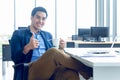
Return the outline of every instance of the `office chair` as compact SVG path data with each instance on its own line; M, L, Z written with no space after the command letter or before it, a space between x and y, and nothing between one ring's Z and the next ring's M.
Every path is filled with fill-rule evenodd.
M10 51L11 53L10 47L11 46L7 44L3 44L2 47L2 61L12 61L11 58L11 54Z
M14 79L12 80L14 80L16 76L16 71L18 70L15 70L19 68L22 69L22 74L24 75L21 76L21 80L27 80L28 78L28 69L29 69L28 65L29 67L28 63L21 63L13 65L14 71ZM6 53L7 53L7 57L3 57L3 60L8 60L12 61L11 56L10 42L10 39L9 41L8 39L9 43L8 45L3 45L3 52ZM7 47L7 51L6 49ZM4 55L6 55L5 53Z
M13 61L11 60L10 47L8 44L2 44L2 74L5 75L6 74L6 70L5 65L6 67L5 63L7 62L7 65L9 61Z

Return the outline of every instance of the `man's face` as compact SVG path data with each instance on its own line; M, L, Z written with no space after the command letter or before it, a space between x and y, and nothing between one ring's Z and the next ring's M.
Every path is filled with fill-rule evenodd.
M34 29L35 30L40 30L44 25L46 21L46 13L39 11L38 12L37 11L35 15L31 17L31 21L32 21L31 25Z

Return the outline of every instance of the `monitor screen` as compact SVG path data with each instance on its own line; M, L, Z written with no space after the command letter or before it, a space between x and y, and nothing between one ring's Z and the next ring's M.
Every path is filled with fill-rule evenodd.
M79 28L78 31L78 36L83 37L81 36L89 35L90 37L90 29L88 28Z
M78 36L84 38L81 40L85 41L83 40L90 40L90 31L91 33L90 28L78 28Z
M91 27L91 37L95 37L97 40L101 37L108 37L109 35L109 27Z

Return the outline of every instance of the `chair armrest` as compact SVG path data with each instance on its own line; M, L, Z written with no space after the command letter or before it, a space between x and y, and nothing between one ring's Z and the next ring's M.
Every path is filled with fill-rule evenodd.
M21 67L28 67L30 65L27 63L21 63L13 65L14 68Z
M13 67L15 70L18 69L22 69L23 70L22 74L21 78L22 76L22 80L28 80L28 75L29 67L29 63L21 63L13 65Z

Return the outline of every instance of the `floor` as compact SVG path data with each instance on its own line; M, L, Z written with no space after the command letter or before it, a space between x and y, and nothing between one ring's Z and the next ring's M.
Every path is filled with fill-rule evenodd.
M14 62L10 61L6 62L8 61L2 62L2 59L0 57L0 66L1 64L0 69L0 80L13 80L13 76L14 72L13 67L12 68L13 63Z

